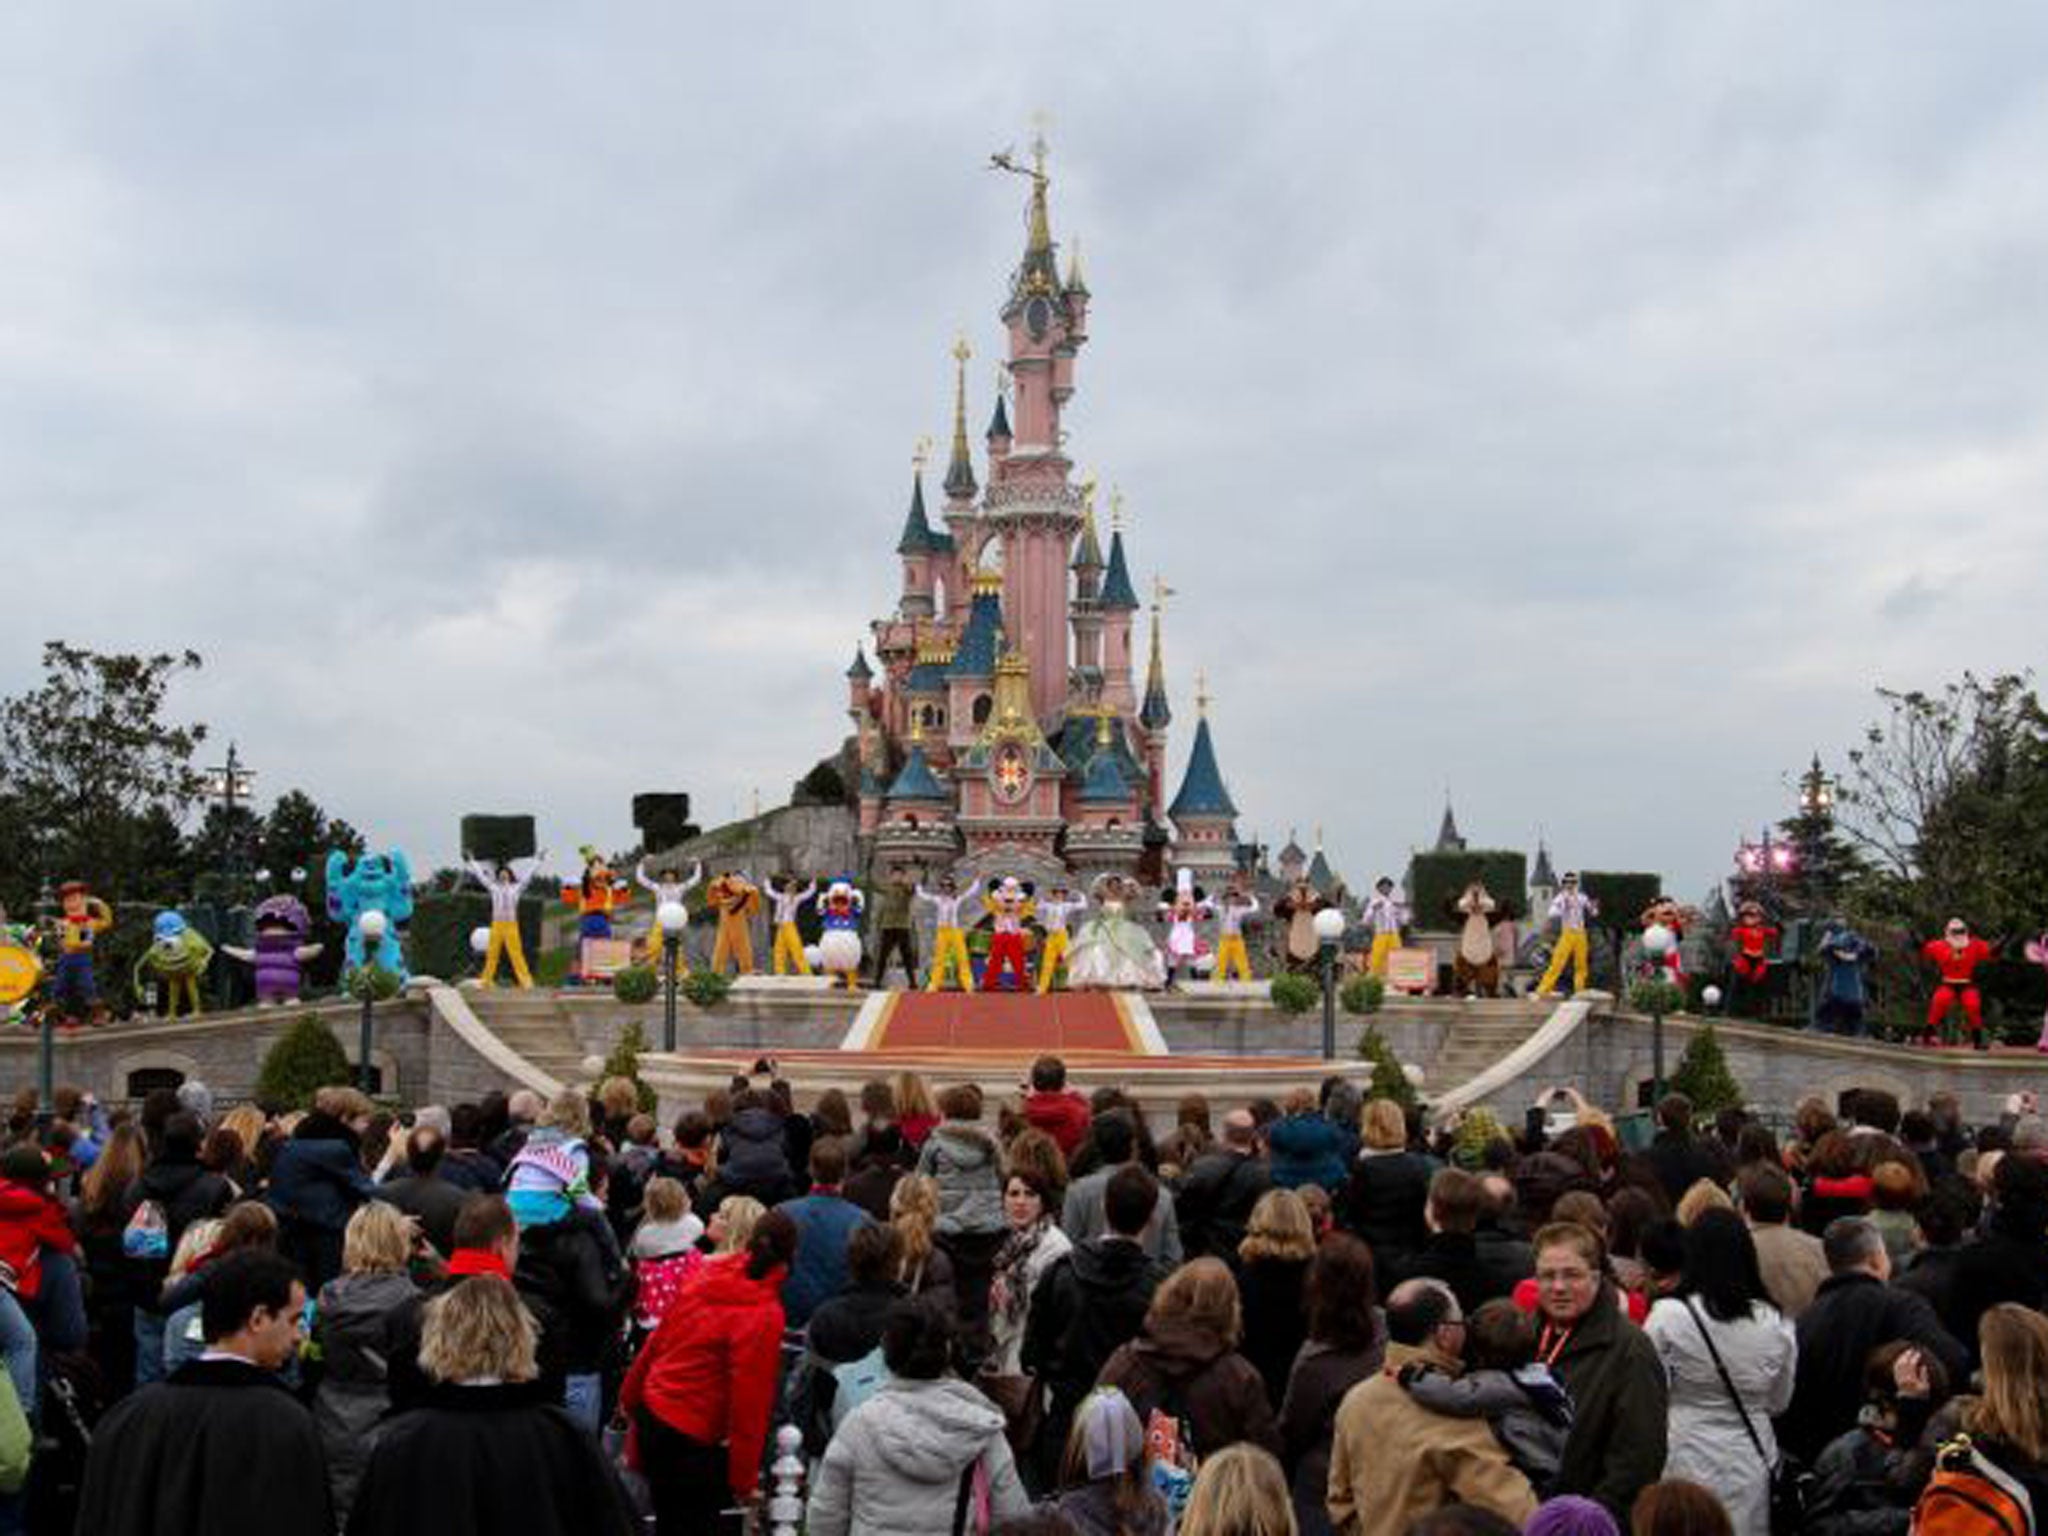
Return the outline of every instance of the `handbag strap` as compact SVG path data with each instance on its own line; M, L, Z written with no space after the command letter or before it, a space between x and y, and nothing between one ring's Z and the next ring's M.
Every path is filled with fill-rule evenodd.
M1768 1466L1772 1465L1771 1460L1766 1454L1760 1437L1720 1355L1709 1330L1693 1304L1692 1298L1683 1298L1683 1303L1702 1339L1728 1396L1735 1406L1746 1433L1760 1459Z
M963 1536L966 1531L973 1487L973 1480L979 1457L978 1452L975 1460L971 1461L963 1472L958 1487L953 1522L951 1528L952 1536Z

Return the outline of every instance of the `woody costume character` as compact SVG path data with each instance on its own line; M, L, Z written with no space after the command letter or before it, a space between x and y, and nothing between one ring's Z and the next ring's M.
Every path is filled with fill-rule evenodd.
M82 1022L97 1016L101 1010L94 964L94 947L99 935L113 927L113 914L107 903L92 894L85 881L67 881L59 888L58 957L52 973L51 991L59 1016L69 1023Z
M1996 954L1993 945L1973 935L1962 918L1950 918L1945 927L1944 936L1922 945L1921 957L1935 966L1938 980L1930 999L1923 1045L1955 1044L1948 1020L1958 1002L1965 1016L1964 1028L1976 1050L1989 1049L1983 1030L1981 993L1976 980L1976 971Z
M1559 891L1549 904L1547 918L1559 924L1559 936L1548 966L1536 989L1539 998L1553 995L1568 963L1573 969L1573 996L1583 992L1588 985L1590 962L1588 932L1588 920L1598 915L1598 902L1581 891L1579 877L1575 872L1567 872L1562 878Z

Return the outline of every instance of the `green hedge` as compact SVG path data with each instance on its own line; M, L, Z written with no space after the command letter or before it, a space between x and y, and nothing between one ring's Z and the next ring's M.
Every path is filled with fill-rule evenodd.
M632 965L624 968L615 973L612 979L614 997L623 1004L634 1005L644 1004L654 999L660 982L654 969L646 965Z
M1346 1011L1353 1014L1368 1014L1379 1011L1383 1003L1385 992L1384 978L1370 974L1353 976L1346 981L1340 990L1339 999Z
M266 1110L281 1111L310 1108L315 1092L324 1086L349 1084L354 1076L341 1043L316 1014L301 1013L288 1024L283 1034L272 1044L261 1064L253 1096Z
M411 971L451 981L477 972L482 960L471 950L470 937L475 928L488 927L491 920L490 897L472 882L459 891L423 893L415 897L414 912L405 934L405 952ZM530 964L541 951L541 931L546 902L529 887L529 894L520 901L518 921L524 950ZM508 965L501 960L500 977L506 976Z
M632 823L641 834L643 847L651 855L686 842L699 835L699 829L690 822L690 796L684 793L650 792L633 795L631 803Z
M533 857L537 851L535 819L532 815L505 815L475 813L461 817L459 846L470 857L486 864L508 863Z
M1525 915L1527 900L1527 858L1521 851L1476 849L1460 851L1428 852L1414 855L1409 866L1408 884L1416 926L1429 931L1455 927L1459 921L1452 906L1473 879L1481 880L1497 905L1495 916L1518 919Z
M1648 872L1588 872L1581 874L1581 890L1598 904L1599 912L1596 925L1611 931L1632 931L1638 926L1641 914L1662 892L1662 876Z
M1283 973L1272 978L1270 985L1270 997L1274 1006L1285 1014L1302 1014L1314 1007L1320 997L1320 986L1309 976Z

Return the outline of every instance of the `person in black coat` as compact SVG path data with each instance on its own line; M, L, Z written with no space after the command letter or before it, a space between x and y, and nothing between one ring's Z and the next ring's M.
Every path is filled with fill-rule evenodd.
M1957 1250L1942 1318L1949 1332L1965 1343L1975 1361L1978 1321L1996 1304L2009 1301L2037 1311L2048 1305L2048 1203L2048 1168L2027 1154L2009 1153L2000 1160L1993 1174L1992 1205L1981 1237Z
M1899 1339L1917 1344L1938 1359L1951 1381L1967 1380L1969 1352L1945 1329L1923 1296L1889 1285L1890 1261L1879 1228L1863 1218L1845 1217L1832 1222L1823 1238L1830 1273L1797 1323L1798 1354L1793 1399L1777 1425L1780 1444L1793 1455L1809 1462L1834 1438L1855 1425L1859 1402L1843 1384L1860 1381L1872 1349Z
M633 1277L620 1258L602 1214L578 1207L560 1221L526 1228L520 1233L514 1279L520 1294L539 1304L536 1310L550 1319L540 1345L548 1376L561 1373L571 1414L595 1435L602 1423L602 1380L611 1347L619 1337L622 1323L633 1296Z
M1363 1148L1336 1203L1339 1224L1366 1242L1383 1268L1393 1272L1420 1248L1427 1237L1424 1216L1428 1187L1436 1167L1429 1158L1409 1148L1407 1125L1400 1107L1391 1100L1375 1099L1366 1105Z
M1225 1115L1220 1143L1193 1159L1175 1196L1175 1216L1185 1257L1218 1256L1235 1265L1256 1203L1273 1186L1268 1163L1259 1155L1252 1116L1242 1109Z
M445 1255L451 1250L455 1220L464 1200L471 1191L445 1177L445 1143L440 1133L430 1127L416 1127L408 1135L406 1173L377 1187L378 1197L419 1220L421 1230L438 1253Z
M328 1536L335 1527L324 1457L313 1417L285 1388L279 1373L300 1343L305 1292L288 1261L271 1251L247 1250L224 1257L210 1268L202 1309L202 1330L210 1354L116 1404L94 1430L75 1527L82 1532L150 1532L154 1536L214 1536L223 1531L260 1531L275 1536Z
M536 1380L536 1337L532 1322L510 1284L488 1275L465 1279L427 1305L419 1357L430 1382L424 1402L387 1422L364 1472L347 1527L352 1536L414 1530L448 1533L517 1532L521 1536L636 1536L641 1527L594 1437L583 1432ZM252 1529L278 1530L269 1522Z
M298 1263L309 1284L317 1288L340 1273L344 1230L356 1207L375 1194L375 1187L360 1163L360 1138L371 1117L370 1101L351 1087L327 1087L317 1092L314 1110L303 1118L276 1155L266 1199L280 1220L279 1250Z
M1433 1278L1449 1286L1467 1316L1486 1302L1512 1294L1515 1285L1486 1263L1479 1253L1475 1232L1485 1197L1480 1179L1455 1167L1438 1171L1430 1184L1425 1215L1429 1234L1421 1248L1408 1258L1399 1273L1399 1279Z
M171 1256L191 1222L219 1216L234 1200L234 1189L225 1178L202 1167L198 1160L203 1134L199 1121L188 1113L176 1112L162 1122L157 1154L126 1196L121 1220L124 1228L144 1203L152 1203L165 1220L165 1245L161 1257L127 1257L129 1290L133 1297L134 1379L139 1386L162 1380L165 1312L160 1300Z
M1691 1100L1681 1093L1669 1093L1656 1106L1660 1128L1645 1156L1671 1203L1674 1207L1688 1189L1702 1178L1726 1186L1733 1174L1733 1162L1718 1138L1696 1136L1693 1127L1694 1110Z

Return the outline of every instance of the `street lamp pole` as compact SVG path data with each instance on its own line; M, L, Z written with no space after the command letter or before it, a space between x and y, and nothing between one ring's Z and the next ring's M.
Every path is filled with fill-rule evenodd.
M1319 956L1322 993L1322 1048L1325 1061L1334 1061L1336 1054L1335 1009L1335 986L1336 964L1340 941L1345 928L1345 917L1340 907L1332 906L1316 912L1312 920L1315 934L1319 942Z
M247 801L253 790L255 772L245 766L239 758L237 744L231 741L224 764L207 770L207 794L223 802L222 849L223 906L234 905L237 863L236 834L233 818L238 801Z
M679 960L682 937L688 918L687 910L680 901L662 903L657 911L656 918L662 937L664 980L664 1005L663 1050L671 1055L675 1050L677 1042L677 1001Z
M358 1076L360 1089L368 1096L373 1090L374 1006L377 959L386 930L387 920L383 912L372 911L362 914L360 925L364 946L364 960L355 981L360 991L359 1046Z
M1653 971L1650 991L1652 1030L1652 1107L1663 1098L1665 1077L1664 1005L1665 987L1672 985L1661 973L1663 969L1662 961L1677 946L1677 935L1663 924L1652 924L1642 935L1643 952Z

